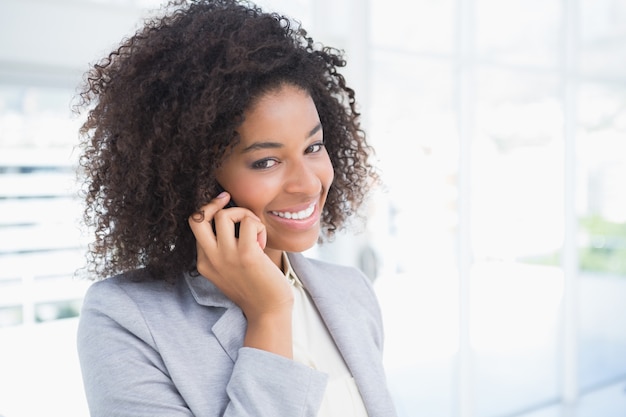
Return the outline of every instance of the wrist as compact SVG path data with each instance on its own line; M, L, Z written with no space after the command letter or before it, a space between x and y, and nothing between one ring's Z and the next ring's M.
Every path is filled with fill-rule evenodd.
M289 358L293 358L292 321L292 308L286 308L273 312L247 317L247 328L244 340L244 346L267 351Z

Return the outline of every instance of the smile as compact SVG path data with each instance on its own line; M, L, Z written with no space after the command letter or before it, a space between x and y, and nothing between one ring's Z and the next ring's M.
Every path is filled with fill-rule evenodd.
M309 218L313 213L315 209L315 204L313 204L306 209L296 212L284 212L272 211L271 213L279 217L287 219L302 220Z

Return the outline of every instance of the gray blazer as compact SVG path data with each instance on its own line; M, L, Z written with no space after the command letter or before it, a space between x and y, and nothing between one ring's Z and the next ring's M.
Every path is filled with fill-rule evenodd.
M91 417L137 416L256 417L315 417L325 390L327 375L304 365L271 353L243 346L246 321L240 309L204 277L186 275L174 284L158 281L137 281L128 276L120 276L97 282L90 287L85 297L78 332L78 350ZM383 340L381 316L375 295L366 277L357 270L306 258L300 254L289 254L290 263L311 296L354 377L370 417L395 417L394 407L387 388L381 359Z

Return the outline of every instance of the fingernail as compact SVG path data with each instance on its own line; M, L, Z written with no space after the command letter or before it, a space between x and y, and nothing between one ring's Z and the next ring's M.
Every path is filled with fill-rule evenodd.
M218 195L215 197L218 199L225 198L228 194L228 193L224 191L222 192Z

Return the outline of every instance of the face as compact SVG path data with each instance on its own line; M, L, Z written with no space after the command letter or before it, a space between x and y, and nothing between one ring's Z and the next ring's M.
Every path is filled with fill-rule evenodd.
M217 173L217 180L230 194L238 206L247 208L256 214L266 226L268 240L265 251L273 260L279 260L282 251L300 252L310 248L316 243L320 232L320 218L333 178L333 167L323 142L323 132L315 104L307 92L293 85L285 85L260 97L244 115L244 121L237 130L240 136L240 142L226 158Z

